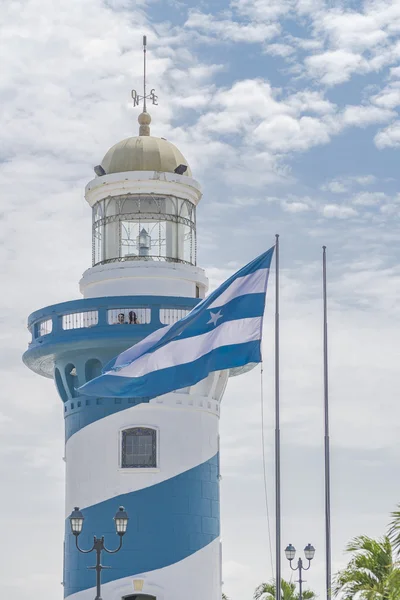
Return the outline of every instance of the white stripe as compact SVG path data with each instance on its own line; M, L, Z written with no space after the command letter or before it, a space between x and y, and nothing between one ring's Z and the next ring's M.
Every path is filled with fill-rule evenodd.
M239 344L260 339L261 333L262 316L237 320L228 321L201 335L173 341L152 353L142 356L132 364L128 365L117 372L111 371L108 375L126 377L139 377L154 371L192 362L209 352L221 346Z
M247 294L264 293L267 279L268 279L269 269L258 269L258 270L245 276L236 278L227 289L218 296L211 305L206 308L211 309L216 307L220 307L235 298Z
M140 355L144 353L159 341L171 328L174 325L172 324L158 329L136 344L120 354L117 358L114 367L134 360Z
M118 600L135 594L133 585L133 581L137 579L143 581L143 590L138 595L154 596L162 600L172 599L177 600L202 600L206 599L221 600L221 581L220 538L216 538L208 545L182 560L166 567L149 572L118 579L102 584L102 597L108 600ZM68 600L93 600L95 593L95 587L67 596Z
M181 398L188 402L188 395L176 394L163 396L164 403L160 405L154 401L149 404L143 404L112 414L85 427L69 438L66 445L66 517L76 505L85 508L117 496L137 491L160 483L196 467L212 458L218 451L218 419L216 415L190 407L185 409L176 401ZM121 430L135 426L151 426L157 429L157 469L148 471L141 469L120 469ZM208 397L191 394L190 399L198 406L201 400L207 405Z

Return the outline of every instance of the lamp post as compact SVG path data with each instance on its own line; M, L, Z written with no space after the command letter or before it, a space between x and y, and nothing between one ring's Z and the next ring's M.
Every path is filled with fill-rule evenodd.
M95 600L102 600L101 595L101 571L107 567L101 566L101 554L103 550L110 554L115 554L122 548L122 539L127 530L128 520L128 516L123 507L119 507L119 509L114 517L116 532L120 538L120 540L118 548L114 550L107 549L104 543L104 535L100 538L94 537L94 542L92 548L88 550L81 549L78 544L78 538L83 529L84 516L77 506L69 517L72 532L75 537L76 546L80 553L87 554L96 551L96 566L87 568L96 570L96 595Z
M304 568L302 559L299 557L297 564L297 568L292 566L292 562L296 554L296 550L292 544L290 544L286 547L285 552L286 558L288 559L290 564L290 568L294 571L299 571L299 581L298 579L299 587L299 600L303 600L303 593L302 584L305 582L302 579L302 571L310 569L311 561L314 557L315 553L315 549L310 543L304 548L304 552L305 556L308 561L308 566Z

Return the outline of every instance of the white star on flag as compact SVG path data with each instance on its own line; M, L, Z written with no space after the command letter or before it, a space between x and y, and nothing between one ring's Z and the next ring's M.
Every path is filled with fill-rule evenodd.
M210 313L210 320L206 323L208 324L212 323L216 328L217 323L219 319L223 318L222 312L220 309L218 312L214 313L211 310Z

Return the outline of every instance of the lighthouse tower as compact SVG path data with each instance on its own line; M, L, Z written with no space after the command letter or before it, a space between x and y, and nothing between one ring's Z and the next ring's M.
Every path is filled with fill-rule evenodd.
M71 600L93 600L95 592L94 556L79 554L67 518L76 505L82 510L86 522L79 540L81 547L90 548L94 535L103 536L108 547L115 547L118 541L112 517L122 504L130 517L121 552L103 557L102 587L102 600L221 600L221 559L219 511L219 420L220 404L228 376L228 372L215 372L196 385L155 398L97 398L81 396L76 389L98 375L108 361L158 328L179 320L205 296L209 284L204 271L196 265L196 210L202 195L186 159L171 142L150 135L150 116L145 109L139 117L139 135L119 142L110 149L95 169L96 177L86 185L85 197L92 211L93 264L84 274L79 284L83 298L43 308L30 315L28 325L33 338L24 356L24 363L37 374L54 379L65 419L66 517L63 584L65 597Z

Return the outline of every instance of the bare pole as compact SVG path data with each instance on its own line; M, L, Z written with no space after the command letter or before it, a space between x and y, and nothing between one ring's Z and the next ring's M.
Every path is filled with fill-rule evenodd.
M280 469L280 414L279 363L279 235L276 235L275 256L275 263L276 267L275 272L275 358L275 502L276 530L276 574L275 578L276 586L276 600L281 600L281 492Z
M147 42L147 36L143 35L143 45L144 65L144 76L143 85L144 89L143 102L143 112L147 112L146 99L146 76L147 78L146 69L146 62Z
M328 330L327 307L327 280L326 257L326 246L323 246L323 302L324 324L323 342L324 364L324 441L325 463L325 536L326 558L326 596L327 600L331 599L332 578L331 571L331 514L330 491L330 448L329 425L329 405L328 382Z

